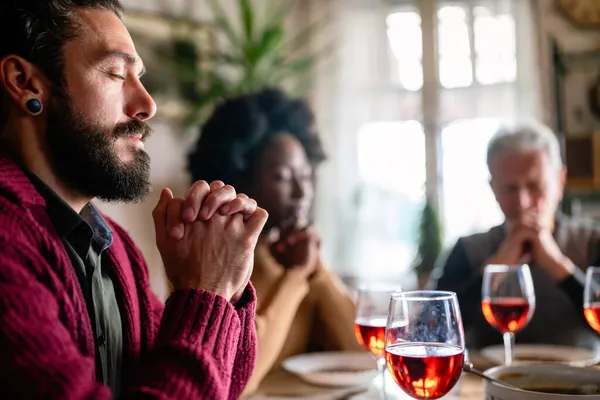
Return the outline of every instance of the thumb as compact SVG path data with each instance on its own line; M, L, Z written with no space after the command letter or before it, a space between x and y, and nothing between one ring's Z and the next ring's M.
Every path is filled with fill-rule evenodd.
M168 188L163 188L160 194L159 200L152 213L157 238L162 237L167 235L167 208L169 201L173 199L173 195L172 191Z
M256 242L266 223L268 218L268 214L265 210L258 206L256 210L246 223L246 227L250 230L250 237Z

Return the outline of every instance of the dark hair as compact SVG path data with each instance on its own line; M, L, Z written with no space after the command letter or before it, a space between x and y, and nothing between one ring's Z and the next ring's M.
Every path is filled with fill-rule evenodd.
M281 133L288 133L297 138L304 148L311 164L315 167L326 158L319 137L313 130L314 116L305 100L288 97L281 89L269 88L260 92L229 99L218 105L212 115L202 128L194 151L189 154L188 167L194 181L199 180L213 181L221 180L228 184L238 185L242 182L253 178L253 167L265 144Z
M0 46L0 59L11 54L19 56L38 66L46 75L53 85L56 91L60 91L64 84L63 68L64 70L63 46L79 34L77 22L72 16L77 9L94 9L112 11L120 18L123 10L119 0L0 0ZM0 129L8 114L8 97L0 85Z

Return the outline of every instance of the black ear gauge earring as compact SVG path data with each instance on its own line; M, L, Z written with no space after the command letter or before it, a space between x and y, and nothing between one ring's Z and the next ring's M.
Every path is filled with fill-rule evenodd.
M26 106L28 110L29 111L33 114L36 115L40 114L43 108L42 104L39 100L34 98L27 101Z

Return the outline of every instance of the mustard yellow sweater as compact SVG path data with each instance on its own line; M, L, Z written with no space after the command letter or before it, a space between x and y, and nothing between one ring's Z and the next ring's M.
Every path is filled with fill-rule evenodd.
M272 256L266 243L263 239L257 246L255 253L255 262L251 280L257 291L257 307L256 324L258 340L258 356L255 369L244 393L246 395L253 393L258 387L263 378L273 369L278 368L284 359L293 355L314 351L337 350L359 351L363 350L356 341L353 330L355 311L354 304L342 282L333 273L322 267L318 271L309 282L296 271L284 269Z

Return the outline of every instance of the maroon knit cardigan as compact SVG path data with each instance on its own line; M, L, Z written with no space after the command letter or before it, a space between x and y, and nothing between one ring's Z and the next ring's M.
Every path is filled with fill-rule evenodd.
M95 370L93 333L83 294L77 276L63 245L45 210L45 202L19 166L5 154L0 153L0 399L109 399L113 397L108 388L95 381ZM151 292L147 267L140 252L123 229L107 218L113 231L113 243L106 253L113 266L113 274L123 322L123 370L121 399L235 399L239 397L253 370L257 348L254 320L256 300L254 288L249 285L241 302L235 307L223 298L202 290L175 291L163 306Z

